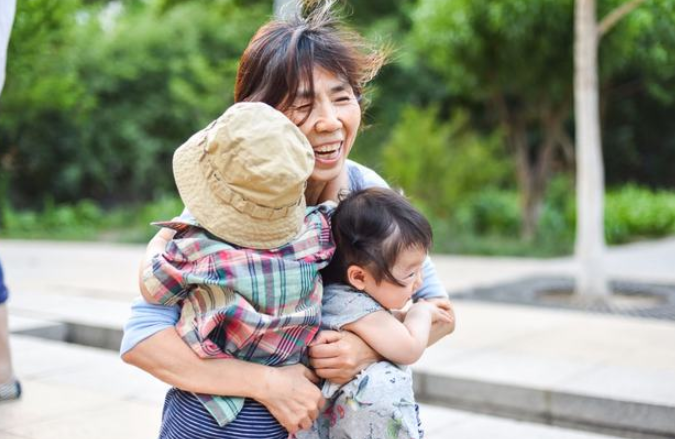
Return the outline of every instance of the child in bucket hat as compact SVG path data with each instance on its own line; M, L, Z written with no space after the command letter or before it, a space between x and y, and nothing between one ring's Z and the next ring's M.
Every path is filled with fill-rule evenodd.
M319 270L327 265L335 250L330 223L334 205L324 204L307 208L304 197L305 184L313 169L314 156L309 142L297 127L280 112L263 103L239 103L229 108L222 116L194 135L175 152L173 166L176 185L189 213L171 221L154 224L175 229L178 233L167 245L164 253L155 255L143 274L143 296L148 302L166 305L181 304L181 316L176 329L187 344L202 358L233 358L273 366L297 364L304 356L307 346L319 329L322 286ZM188 423L175 420L188 411L180 405L190 398L201 413L222 428L235 419L244 406L244 398L195 394L171 388L166 399L160 437L189 437Z

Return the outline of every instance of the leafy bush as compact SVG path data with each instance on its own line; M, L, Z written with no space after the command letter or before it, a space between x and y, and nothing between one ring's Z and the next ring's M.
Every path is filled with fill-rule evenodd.
M85 2L81 0L27 0L19 3L8 58L7 84L3 92L0 122L0 172L9 175L8 184L0 186L2 199L11 193L13 205L39 209L48 196L60 203L72 203L85 197L108 203L143 202L172 191L171 156L176 147L218 115L232 102L232 92L238 59L255 30L268 16L271 5L260 2L243 7L230 0L209 3L183 2L164 9L160 0L141 2Z
M467 253L549 256L571 253L575 237L576 208L572 180L564 176L554 178L549 188L542 211L540 229L533 243L529 244L521 242L518 236L521 218L518 206L519 200L516 191L488 190L477 193L458 206L453 220L447 220L433 216L430 218L435 230L435 251ZM633 185L628 185L606 193L605 212L605 231L607 244L619 244L643 238L656 238L675 233L675 192L653 191Z
M610 191L606 196L605 225L606 238L609 243L620 243L644 237L656 237L675 232L675 195L671 192L655 192L633 185L629 185L614 191Z
M62 240L98 240L145 243L159 230L149 224L154 221L168 220L180 214L184 208L181 199L176 196L164 196L148 204L124 206L105 211L89 199L73 204L62 204L56 205L51 201L47 203L42 211L17 211L13 209L5 209L0 236L7 238L49 239Z
M512 172L511 164L502 153L501 135L497 133L487 136L478 135L468 127L468 119L467 114L459 111L447 122L439 122L437 108L422 109L410 106L404 110L401 117L383 151L383 172L390 184L401 187L428 213L440 218L451 218L456 207L475 193L494 187L505 185Z
M478 193L464 202L457 208L456 221L458 228L476 235L494 235L517 236L519 232L521 219L517 193L513 191L487 190Z

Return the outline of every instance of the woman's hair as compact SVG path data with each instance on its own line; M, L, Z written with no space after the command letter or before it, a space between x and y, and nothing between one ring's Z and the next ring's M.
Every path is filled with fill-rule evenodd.
M382 188L368 188L350 194L340 202L332 218L332 230L337 249L332 261L322 274L326 283L339 282L348 283L347 270L352 265L368 268L378 284L384 279L399 285L404 286L391 272L401 252L413 248L428 251L432 243L432 229L426 218L417 210L410 203L405 197L390 189Z
M333 11L334 0L305 2L306 15L298 15L292 18L274 20L261 27L252 39L241 57L235 85L235 102L248 101L256 101L263 102L282 111L287 110L294 101L300 87L306 86L311 101L314 95L313 68L320 67L346 80L352 88L361 103L364 91L364 87L376 74L385 61L386 55L370 45L356 32L343 27Z

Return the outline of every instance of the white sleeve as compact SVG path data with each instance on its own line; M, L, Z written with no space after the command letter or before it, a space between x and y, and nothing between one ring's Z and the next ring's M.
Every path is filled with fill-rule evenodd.
M16 0L2 0L0 3L0 94L4 86L5 78L7 56L8 46L16 9Z

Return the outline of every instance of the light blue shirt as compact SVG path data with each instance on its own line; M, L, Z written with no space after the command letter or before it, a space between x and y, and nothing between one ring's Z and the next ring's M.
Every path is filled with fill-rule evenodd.
M149 304L139 297L132 302L131 315L124 328L124 333L119 353L124 354L145 339L164 329L175 326L179 319L180 307ZM390 187L375 171L349 160L346 162L349 179L350 190L354 191L370 187ZM414 299L427 298L447 298L447 294L442 286L431 261L428 257L423 268L423 286L414 294Z

